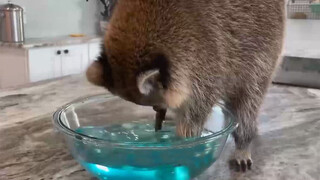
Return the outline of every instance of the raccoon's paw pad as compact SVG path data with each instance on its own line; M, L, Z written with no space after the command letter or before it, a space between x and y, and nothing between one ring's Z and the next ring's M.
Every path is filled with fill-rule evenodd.
M238 172L243 171L241 172L246 172L247 170L251 170L251 169L253 162L251 158L251 153L245 150L236 150L234 154L234 156L230 161L230 167Z

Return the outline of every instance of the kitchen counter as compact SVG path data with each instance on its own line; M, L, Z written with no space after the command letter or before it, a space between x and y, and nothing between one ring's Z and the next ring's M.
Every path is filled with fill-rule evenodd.
M10 43L0 42L0 49L1 47L18 48L26 49L35 48L45 47L56 46L60 46L77 44L81 44L95 42L100 42L102 39L102 37L97 35L87 35L89 36L80 37L76 37L64 36L52 38L34 38L26 39L25 42L21 43Z
M72 76L61 79L35 84L17 89L8 89L0 91L0 180L40 180L55 179L78 180L94 180L70 155L63 141L54 130L51 119L53 112L59 107L77 98L105 92L102 88L92 86L81 76ZM320 90L274 85L270 89L261 111L260 118L259 135L254 142L253 158L254 162L253 170L245 174L237 173L229 170L227 162L234 148L232 139L229 140L221 157L215 164L197 179L202 180L212 179L219 180L227 180L231 179L246 180L320 180L320 162L320 115Z
M319 49L320 45L320 35L319 31L320 27L320 20L307 20L287 19L287 27L285 43L284 48L284 58L274 79L274 82L281 83L303 86L316 88L320 88L320 53Z
M287 21L286 40L285 38L284 55L287 56L294 57L307 58L320 59L320 53L319 49L320 45L320 35L319 31L320 27L320 20L308 20L304 19L302 20L292 19L288 19Z

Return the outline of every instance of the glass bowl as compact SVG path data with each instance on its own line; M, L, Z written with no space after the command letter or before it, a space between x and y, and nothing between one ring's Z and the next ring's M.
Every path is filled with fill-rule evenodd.
M168 111L162 130L157 132L154 131L155 116L155 112L151 107L139 106L110 95L97 95L86 98L77 100L59 109L54 115L53 121L55 126L64 137L67 143L69 149L75 159L88 171L93 175L100 179L135 180L135 179L170 180L187 180L196 177L213 164L217 159L222 151L228 137L234 130L237 126L231 113L221 104L214 107L208 119L201 137L187 138L180 138L175 135L175 129L174 114Z

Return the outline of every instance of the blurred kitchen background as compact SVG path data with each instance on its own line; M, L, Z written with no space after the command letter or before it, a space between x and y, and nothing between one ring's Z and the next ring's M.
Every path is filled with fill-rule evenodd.
M99 53L100 48L99 46L104 29L110 16L113 3L108 1L90 0L16 0L14 1L0 0L0 88L8 88L70 75L83 73L88 65L92 62ZM287 6L288 13L287 32L286 42L284 52L284 60L277 73L274 82L313 87L320 87L320 80L319 76L320 68L320 64L319 60L320 56L320 20L320 3L316 0L289 0Z
M0 0L0 89L13 87L74 74L78 74L83 73L90 62L99 54L101 38L112 8L113 1L85 0L16 0L14 1Z
M0 88L10 88L50 79L57 78L74 74L81 74L94 59L99 54L101 38L109 18L114 1L94 0L17 0L9 2L6 0L0 0ZM275 77L274 82L312 87L320 87L320 64L319 60L320 56L320 5L319 0L289 0L287 6L287 13L288 17L287 28L287 35L285 40L284 57L283 61Z

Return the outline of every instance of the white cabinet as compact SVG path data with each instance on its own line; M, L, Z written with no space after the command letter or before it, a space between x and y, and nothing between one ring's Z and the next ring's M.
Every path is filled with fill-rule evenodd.
M89 64L90 64L94 61L98 59L96 58L100 55L101 49L101 43L89 43L88 47L89 46L88 50L89 48Z
M30 49L28 58L29 60L29 78L31 82L35 82L48 79L59 77L61 76L61 59L60 55L57 54L58 50L58 48L54 47L52 48L46 48Z
M32 82L36 82L60 77L75 74L79 74L85 72L87 68L100 54L100 42L91 42L87 43L59 46L55 46L36 48L0 48L0 88L14 87L14 86L26 84Z
M71 46L66 46L61 48L62 55L61 56L61 72L62 76L70 75L75 74L79 74L85 71L88 66L88 46L86 45L75 45Z
M43 80L49 79L75 74L79 74L85 71L88 65L88 44L79 44L81 45L76 45L56 47L43 48L31 49L29 51L29 77L31 82L35 82Z

